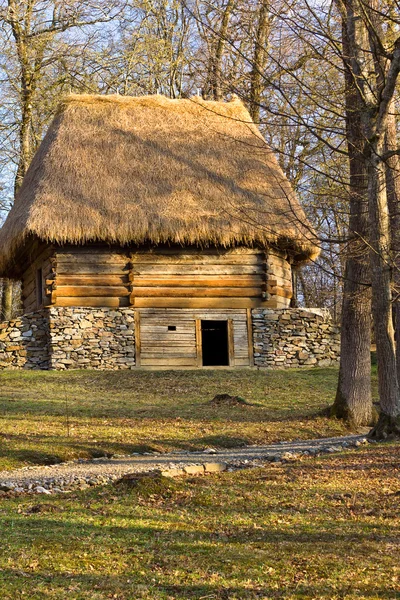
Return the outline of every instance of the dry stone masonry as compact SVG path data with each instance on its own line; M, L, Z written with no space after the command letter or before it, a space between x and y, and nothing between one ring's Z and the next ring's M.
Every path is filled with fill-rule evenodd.
M12 321L0 323L0 369L68 369L85 368L119 370L135 368L135 308L81 308L51 307L25 315ZM254 361L257 368L274 368L328 366L336 363L339 358L339 329L332 324L328 311L316 309L252 309Z
M8 368L43 369L49 368L48 352L49 332L48 312L44 309L7 322L0 322L0 369Z
M321 309L254 309L252 313L253 327L254 359L255 366L270 368L292 368L318 366L323 367L329 366L338 362L340 350L340 338L339 329L333 325L328 311Z
M49 346L50 354L49 365L51 369L89 368L102 369L128 369L135 366L134 310L129 308L114 309L104 308L99 309L91 308L69 308L53 307L49 309L50 329L50 337Z
M0 368L49 369L92 368L101 369L129 369L135 366L134 310L129 308L116 309L70 308L53 307L28 314L18 319L0 324Z

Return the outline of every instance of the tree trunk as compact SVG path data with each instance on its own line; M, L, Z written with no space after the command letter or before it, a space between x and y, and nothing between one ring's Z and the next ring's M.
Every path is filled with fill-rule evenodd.
M370 228L372 295L372 302L377 351L378 373L378 382L381 411L377 425L370 433L370 438L384 439L388 437L400 435L400 394L397 376L393 321L392 312L391 266L390 259L390 231L386 184L385 166L380 157L384 150L378 142L371 149L368 192L369 198Z
M398 155L394 155L387 160L386 167L386 182L388 205L390 217L391 244L393 260L393 283L394 287L393 312L395 327L396 354L397 374L398 381L400 384L400 159ZM386 134L386 151L392 151L397 149L397 138L395 109L394 102L392 102L388 118Z
M370 278L367 247L364 241L367 237L368 226L367 179L364 157L362 153L364 141L361 125L361 101L353 75L353 64L356 54L356 44L359 33L356 29L353 7L349 1L346 14L342 14L343 59L345 70L346 135L348 144L349 168L349 231L350 241L346 260L342 310L341 335L341 353L338 384L335 401L331 409L331 414L346 421L353 426L372 425L376 417L372 402L371 389L371 296L368 284Z
M218 32L218 39L217 39L215 55L211 60L211 86L212 98L217 101L222 100L222 60L228 31L229 23L234 5L234 0L228 0L225 8L223 12L221 26Z
M270 22L268 17L269 3L270 0L260 0L261 2L255 42L254 47L254 52L250 77L250 92L249 101L250 115L255 123L260 123L260 106L264 80L263 71L265 67L267 45Z
M8 279L3 279L3 286L2 303L1 312L2 320L6 321L11 319L12 317L13 290L13 284L12 280Z

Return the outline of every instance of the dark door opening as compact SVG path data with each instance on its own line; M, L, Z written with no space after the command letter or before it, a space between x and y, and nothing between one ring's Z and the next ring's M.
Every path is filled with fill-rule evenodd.
M228 328L228 321L201 320L202 346L203 366L229 366Z

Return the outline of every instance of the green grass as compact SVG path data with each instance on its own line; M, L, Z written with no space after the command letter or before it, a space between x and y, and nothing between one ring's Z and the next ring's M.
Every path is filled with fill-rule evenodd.
M0 597L4 600L27 598L31 600L103 600L111 598L119 600L155 600L200 599L238 600L287 598L292 599L307 598L337 600L399 598L400 574L399 516L400 462L398 444L363 448L356 452L305 460L296 463L204 477L144 482L136 488L112 486L61 496L0 498L0 526L2 534L2 551L0 555Z
M101 372L97 371L39 372L4 371L0 373L0 470L37 463L48 464L76 457L89 457L107 454L123 454L141 451L200 450L206 447L230 447L247 444L259 444L294 439L320 437L345 433L343 424L320 415L321 411L334 401L338 370L330 368L290 371L164 371L160 372L140 371ZM228 393L241 396L252 405L234 407L210 406L206 403L218 393Z

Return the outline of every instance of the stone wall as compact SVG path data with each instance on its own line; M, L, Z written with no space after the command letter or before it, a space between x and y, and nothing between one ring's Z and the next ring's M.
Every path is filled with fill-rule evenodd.
M27 314L20 318L8 322L0 323L0 368L50 369L92 368L103 369L131 369L135 364L134 310L129 308L109 309L51 307L43 310Z
M52 307L48 309L49 315L50 340L49 344L50 358L49 368L54 369L88 368L103 369L129 369L135 366L134 309L128 308L115 309L103 308L72 308Z
M47 369L49 366L49 333L48 310L41 310L7 322L0 322L0 369L6 368L17 369L23 368L28 369Z
M329 313L321 309L252 309L253 327L254 359L255 366L267 368L293 368L318 366L322 367L338 364L340 349L340 336L338 327L333 325Z
M0 323L0 368L51 369L89 368L100 369L130 369L135 367L135 349L134 308L111 309L107 308L76 308L53 307L28 314L9 322ZM337 363L339 356L339 329L332 324L329 314L325 311L316 309L252 309L253 323L254 359L255 367L272 368L327 366Z

